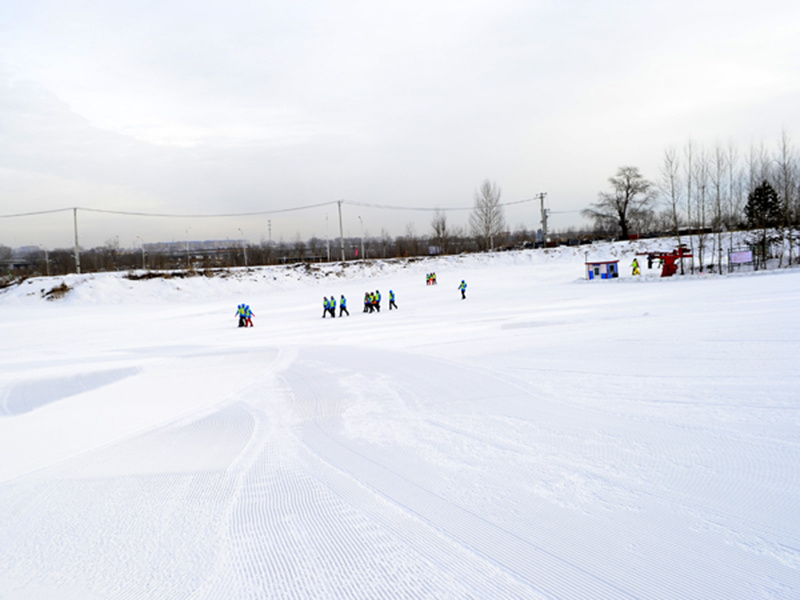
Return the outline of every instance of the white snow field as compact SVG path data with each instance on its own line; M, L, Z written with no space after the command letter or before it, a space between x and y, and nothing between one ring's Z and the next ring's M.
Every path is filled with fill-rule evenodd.
M0 294L0 599L333 599L800 599L800 270L659 278L654 270L634 279L628 266L638 245L618 244L576 249L541 250L399 262L254 269L221 276L130 281L121 273L29 280ZM583 280L585 251L594 259L620 255L623 277L609 281ZM349 299L350 317L322 320L322 297L343 294ZM380 314L362 313L363 293L378 288L384 297ZM237 329L234 312L241 301L252 305L255 328ZM42 296L63 281L73 289L52 302ZM388 290L396 291L399 310L388 311ZM429 270L438 273L438 286L424 285ZM463 277L469 284L466 301L456 288Z

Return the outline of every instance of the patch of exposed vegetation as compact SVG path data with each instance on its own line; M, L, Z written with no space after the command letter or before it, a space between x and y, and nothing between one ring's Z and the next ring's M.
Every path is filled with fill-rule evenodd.
M26 276L13 276L10 275L6 276L0 276L0 289L9 288L22 283L26 280Z
M56 286L47 292L43 292L43 297L50 301L57 300L62 298L72 289L63 282L58 286Z
M125 276L127 279L135 281L157 279L182 279L201 276L206 277L227 277L231 274L225 269L211 269L195 270L158 271L130 272Z

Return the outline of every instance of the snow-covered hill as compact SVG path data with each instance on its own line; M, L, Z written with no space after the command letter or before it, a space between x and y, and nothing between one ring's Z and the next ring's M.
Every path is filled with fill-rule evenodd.
M33 279L0 294L0 599L55 598L667 598L800 598L800 414L797 361L800 344L800 274L796 270L660 279L654 270L632 278L628 265L636 252L669 240L418 260L242 270L215 277L131 279L120 273ZM582 277L585 252L591 260L620 258L621 279L589 282ZM348 297L350 317L322 319L322 297ZM361 312L363 292L378 289L385 299L379 315ZM255 328L236 328L235 306L246 301L255 312ZM388 311L388 290L396 292L399 309ZM69 291L50 301L47 293L65 284ZM436 271L439 285L425 286L425 273ZM465 301L456 288L463 278L469 284Z

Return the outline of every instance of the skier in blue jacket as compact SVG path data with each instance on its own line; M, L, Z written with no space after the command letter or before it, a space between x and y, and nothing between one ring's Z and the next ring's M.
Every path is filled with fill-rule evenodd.
M245 305L244 309L245 323L245 327L253 327L252 318L255 316L251 309L249 305Z
M466 291L467 285L465 281L466 280L462 280L458 288L461 292L462 296L462 300L466 298Z

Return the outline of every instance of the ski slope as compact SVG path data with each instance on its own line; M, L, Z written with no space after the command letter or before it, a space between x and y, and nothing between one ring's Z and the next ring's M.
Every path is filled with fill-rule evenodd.
M0 587L1 599L463 598L520 599L795 599L800 597L800 379L800 270L659 279L654 270L634 279L626 265L641 245L619 244L581 248L440 258L421 261L253 269L215 278L130 280L117 273L30 280L0 293ZM621 257L622 279L585 282L583 262L587 249L591 258ZM347 295L351 317L322 319L322 297ZM379 315L360 312L364 291L379 289L385 299ZM246 301L255 313L255 328L236 328L236 305ZM64 298L47 302L42 295L65 280L72 289ZM399 310L388 311L388 289L396 291ZM429 271L437 272L438 286L424 285ZM465 301L456 288L462 278L469 284Z

